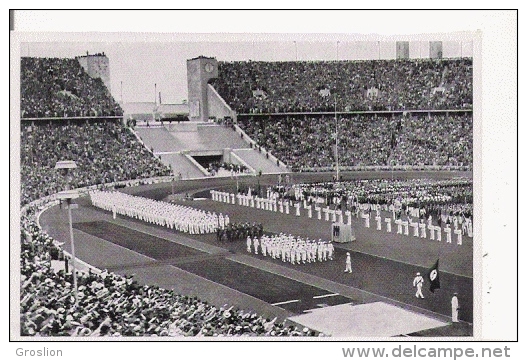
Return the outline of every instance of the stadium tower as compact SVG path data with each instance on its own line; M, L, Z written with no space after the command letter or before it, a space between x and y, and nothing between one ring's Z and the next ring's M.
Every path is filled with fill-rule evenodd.
M188 88L189 110L189 117L191 121L208 121L209 117L208 92L208 80L218 77L218 65L216 59L202 56L187 60L187 74Z
M77 57L78 62L84 69L88 75L95 79L100 78L111 93L110 73L109 64L109 59L104 53L90 54L87 52L85 56L81 56Z

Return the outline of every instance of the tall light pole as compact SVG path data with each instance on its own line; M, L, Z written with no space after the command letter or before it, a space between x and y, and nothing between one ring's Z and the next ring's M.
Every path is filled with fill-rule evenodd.
M294 41L295 49L295 60L298 61L298 54L297 43L298 42Z
M77 282L76 265L76 261L74 243L74 238L72 226L72 216L71 209L79 206L72 203L72 200L78 198L78 193L75 191L69 190L69 186L68 179L66 179L66 190L59 192L57 198L61 200L65 200L67 205L68 213L68 218L70 237L71 246L72 264L72 272L73 276L74 286L75 308L78 306L78 291ZM66 177L69 171L69 170L77 168L75 161L58 161L55 166L55 169L60 170L64 170Z
M258 196L260 196L261 190L260 179L262 175L262 171L260 169L258 172Z
M236 194L240 193L239 192L239 172L237 171L235 172L236 186Z

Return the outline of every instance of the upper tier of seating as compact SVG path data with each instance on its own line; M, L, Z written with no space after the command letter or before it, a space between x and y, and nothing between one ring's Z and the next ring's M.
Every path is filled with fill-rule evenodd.
M340 111L395 110L413 110L472 109L472 58L461 59L418 59L396 60L263 62L244 61L228 62L219 62L219 77L210 81L218 92L234 110L240 113L328 112L334 111L335 107Z
M93 116L97 117L110 116L121 116L123 112L120 106L113 98L101 79L94 79L90 77L76 59L62 58L36 58L22 57L21 62L21 118L75 117L84 117Z

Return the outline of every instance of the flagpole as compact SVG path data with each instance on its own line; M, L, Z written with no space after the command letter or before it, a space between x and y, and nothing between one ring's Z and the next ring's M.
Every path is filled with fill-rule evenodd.
M155 82L154 87L155 85L154 94L154 101L153 116L153 122L155 122L156 121L155 114L157 110L157 85Z
M297 43L298 42L294 41L295 51L295 61L298 61L298 54Z
M337 110L337 102L336 95L335 93L334 100L334 110L335 114L336 134L335 138L336 145L335 143L336 169L336 179L338 183L339 179L339 163L338 144L338 129Z

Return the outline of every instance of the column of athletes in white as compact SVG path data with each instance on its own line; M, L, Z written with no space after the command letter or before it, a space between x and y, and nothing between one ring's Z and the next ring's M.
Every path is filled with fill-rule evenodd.
M221 202L281 213L290 214L294 212L295 216L301 216L303 209L308 217L326 221L344 223L344 219L350 225L353 216L351 210L344 211L332 209L315 204L313 205L307 204L307 201L299 202L274 198L265 198L252 195L236 194L212 190L210 191L213 201ZM465 232L461 229L456 227L453 230L448 223L444 228L432 224L430 218L427 223L421 222L415 222L410 219L407 220L395 219L395 212L392 212L392 217L387 217L383 220L380 213L381 207L377 205L361 205L361 212L355 215L363 219L362 224L367 228L372 228L371 222L370 218L374 215L374 226L378 231L382 231L382 223L385 223L385 229L387 233L392 233L392 223L394 224L393 229L397 234L419 238L428 239L441 242L443 238L442 233L445 233L445 239L447 243L452 243L452 234L453 232L458 245L462 245L463 236L473 237L471 223ZM372 209L372 213L366 211L366 209ZM393 206L388 207L391 211Z

